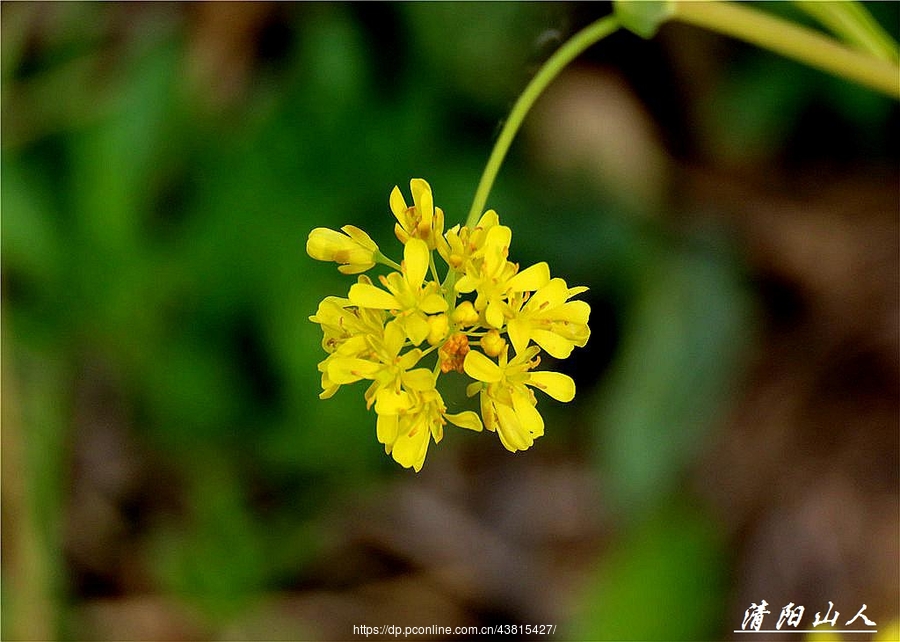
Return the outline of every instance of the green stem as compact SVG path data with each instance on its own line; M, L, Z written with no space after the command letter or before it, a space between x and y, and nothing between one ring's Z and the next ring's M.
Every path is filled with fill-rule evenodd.
M724 35L728 35L872 88L893 98L900 99L900 69L895 65L848 48L817 32L735 3L714 0L707 2L674 2L672 19L706 28Z
M380 263L388 266L398 271L402 271L402 267L399 264L387 257L378 250L375 251L374 259L376 263Z
M470 227L474 226L480 217L500 167L513 140L527 113L541 94L564 67L589 47L617 30L620 26L617 18L611 15L598 20L573 36L548 59L528 85L516 102L497 139L476 191L475 197L465 224Z
M864 6L857 2L811 2L807 0L796 0L792 3L799 10L811 16L837 36L843 39L847 44L887 62L895 63L899 60L897 44L890 35L881 27Z

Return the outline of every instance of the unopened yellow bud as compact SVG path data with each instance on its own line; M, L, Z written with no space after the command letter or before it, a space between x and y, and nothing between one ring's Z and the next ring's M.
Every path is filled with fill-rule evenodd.
M498 357L501 353L506 345L506 341L500 335L496 329L492 329L480 339L480 345L487 356Z
M462 327L471 326L477 323L479 318L479 315L471 301L463 301L460 305L456 307L452 314L452 319L455 324Z
M376 262L375 257L378 250L377 246L364 231L348 224L342 228L342 233L326 228L315 228L310 232L306 247L307 252L312 258L322 261L333 261L341 264L338 269L344 274L353 274L363 272L374 266Z
M431 346L437 345L443 341L449 330L449 320L446 314L433 315L428 317L429 332L426 339Z

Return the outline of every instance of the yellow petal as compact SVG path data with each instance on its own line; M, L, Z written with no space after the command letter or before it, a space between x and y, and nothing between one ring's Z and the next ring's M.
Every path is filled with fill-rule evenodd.
M527 431L535 438L542 436L544 433L544 423L543 419L532 402L531 397L527 392L523 385L513 390L512 395L513 407L522 428Z
M573 344L558 334L550 331L538 329L534 329L531 334L534 341L542 348L555 358L560 359L568 358L573 349Z
M332 382L341 385L358 381L365 378L370 378L384 367L380 364L357 358L348 358L338 357L329 361L327 374Z
M481 353L471 349L466 355L463 366L466 373L472 378L482 382L491 383L500 381L503 375L502 371L497 364Z
M405 225L406 219L406 214L407 206L404 198L398 186L395 185L390 195L390 207L393 213L401 225Z
M565 302L568 291L564 280L560 278L553 278L546 284L535 292L524 308L533 311L548 310L561 305Z
M421 287L428 269L429 259L429 251L427 245L423 240L416 238L410 238L407 242L404 248L404 266L406 279L412 289L416 291Z
M336 384L325 389L319 394L319 398L323 400L331 398L336 392L340 388Z
M356 263L341 265L338 266L338 271L344 274L352 275L353 274L358 274L366 271L375 266L375 262L366 262L364 263Z
M508 283L509 290L516 292L529 292L537 290L547 284L550 280L549 265L545 262L540 262L516 274Z
M353 304L360 307L382 309L387 310L400 308L399 302L393 295L373 285L361 283L358 283L351 286L348 297Z
M485 212L481 217L475 227L479 227L483 229L488 229L494 226L499 224L499 218L495 210L492 209Z
M512 407L497 402L495 405L498 417L498 434L504 447L513 452L529 448L533 443L533 439L529 433L523 429L519 422L518 417Z
M432 438L435 444L440 443L443 437L443 424L439 422L431 422L430 427Z
M380 276L379 280L398 301L398 308L404 307L400 301L404 300L403 293L407 292L409 288L406 279L404 275L398 272L392 272L388 274Z
M374 251L378 249L377 245L365 231L352 225L345 225L340 229L354 241L367 249Z
M485 255L483 269L483 273L491 275L496 275L505 265L508 250L511 240L511 228L504 226L498 225L488 229L484 244Z
M308 318L312 321L318 323L328 323L337 324L340 317L344 312L343 308L350 301L334 296L326 296L319 304L315 315Z
M397 415L410 408L413 404L411 396L406 391L383 388L376 394L375 410L378 415Z
M402 355L397 362L397 366L402 370L408 370L416 364L422 356L422 351L417 348L410 350Z
M396 238L404 245L410 238L409 234L398 222L394 228Z
M433 197L432 190L426 181L422 179L412 179L410 183L411 192L414 200L414 204L420 217L419 227L418 231L420 235L427 235L431 230L432 222L434 214Z
M428 314L434 314L446 311L448 308L448 302L442 297L434 292L425 296L419 304L419 309Z
M316 260L327 261L333 260L335 251L340 248L345 247L349 239L345 236L334 230L320 227L314 229L309 233L306 248L308 255Z
M407 316L400 318L406 333L413 345L419 345L426 339L430 331L430 327L424 316L419 313L414 313Z
M391 454L396 461L406 468L413 467L416 472L420 470L424 462L431 435L431 431L424 418L418 418L407 431L402 426L394 443Z
M392 358L396 357L400 352L406 340L406 332L398 319L387 324L384 330L383 343L385 352Z
M473 291L478 285L478 280L468 274L463 276L456 282L455 287L456 291L460 293L468 293Z
M485 321L491 326L498 329L502 327L505 319L503 312L504 306L498 299L490 299L485 311Z
M520 354L526 349L530 340L531 324L523 319L517 318L512 318L507 325L507 331L516 353Z
M590 310L589 304L584 301L570 301L556 308L554 308L546 313L535 315L539 318L548 318L557 321L564 321L570 323L581 325L587 324L589 320Z
M575 384L572 378L567 375L561 373L549 371L538 371L529 373L528 385L534 386L555 399L562 402L569 402L575 397Z
M369 349L367 339L367 335L355 335L350 337L340 344L335 351L336 354L346 357L357 357Z
M482 391L480 398L480 406L485 428L490 431L496 431L498 425L498 421L494 403L489 396L486 391Z
M399 426L399 419L397 415L378 415L376 426L377 437L379 442L385 445L386 454L390 454L393 444L397 437Z
M423 207L426 203L426 199L431 200L432 192L430 186L426 180L419 178L413 178L410 182L410 190L413 197L414 203L417 208Z
M481 431L483 428L481 420L478 415L478 414L472 411L465 411L455 414L445 414L444 417L449 421L459 427L475 431Z
M434 376L431 371L425 368L421 368L405 372L401 375L403 384L411 390L422 392L434 389L435 385Z

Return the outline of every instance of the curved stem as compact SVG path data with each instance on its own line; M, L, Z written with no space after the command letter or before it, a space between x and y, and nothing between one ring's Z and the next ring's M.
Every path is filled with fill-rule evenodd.
M707 2L674 2L672 19L706 28L721 34L728 35L874 89L896 99L900 99L900 69L895 65L843 46L831 39L812 30L788 22L736 3L715 0Z
M888 62L897 63L899 59L896 42L879 24L861 3L853 1L838 2L824 1L794 0L793 4L799 10L809 15L849 45Z
M593 23L573 36L548 59L528 85L516 102L497 139L476 191L475 197L465 224L470 227L474 226L482 213L497 174L514 137L531 107L543 91L565 66L589 47L617 30L620 26L617 17L610 15Z

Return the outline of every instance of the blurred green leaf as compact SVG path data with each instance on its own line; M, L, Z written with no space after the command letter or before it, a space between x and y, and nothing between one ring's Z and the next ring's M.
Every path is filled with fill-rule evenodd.
M626 316L625 331L619 353L602 391L598 413L599 457L609 478L613 501L620 509L628 505L630 514L638 514L662 500L684 467L699 451L738 368L742 351L749 343L750 308L734 269L727 263L702 254L660 249L654 261L646 266L634 305Z
M15 162L4 156L2 164L3 186L3 261L5 270L12 270L16 277L24 278L28 286L41 289L53 286L53 280L59 276L62 248L57 231L52 224L53 205L48 196L51 190L44 176L29 170L27 164Z
M722 538L714 523L696 511L676 503L635 527L615 544L595 570L579 604L579 613L573 620L568 639L588 640L651 641L713 640L721 634L720 615L727 596L727 575Z
M400 7L413 35L411 54L414 60L422 60L416 68L429 73L412 80L416 86L436 88L442 96L463 94L488 106L501 107L527 84L530 58L537 53L543 29L554 22L552 18L553 3L493 3L446 2L442 3L402 3Z
M239 611L248 604L264 584L269 565L262 543L262 532L247 510L240 483L233 470L218 457L196 458L197 465L191 472L187 493L189 512L183 525L162 527L154 537L151 549L151 565L166 589L203 608L211 618L220 619Z

